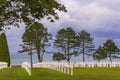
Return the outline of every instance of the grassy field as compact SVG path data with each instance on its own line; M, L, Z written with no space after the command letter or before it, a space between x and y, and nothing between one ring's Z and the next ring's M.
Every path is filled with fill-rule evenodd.
M14 68L12 68L2 69L0 71L0 80L29 80L26 78L29 78L29 76L26 71L22 68L18 67Z
M0 70L0 80L120 80L120 68L74 68L74 75L72 76L59 72L53 70L41 68L36 68L32 69L32 76L29 76L26 71L23 68L17 67L13 68L4 69Z
M32 70L32 76L31 77L35 80L69 80L73 77L71 76L66 74L56 71L48 69L44 69L42 68L40 69L35 68L33 69Z
M120 80L120 68L75 68L74 71L74 76L76 79L77 80Z

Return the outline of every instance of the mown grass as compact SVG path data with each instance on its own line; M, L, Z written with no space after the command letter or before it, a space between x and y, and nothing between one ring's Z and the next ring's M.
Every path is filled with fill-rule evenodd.
M74 71L74 75L76 79L77 80L120 80L120 68L75 68Z
M32 71L32 76L29 76L26 71L22 68L18 67L16 67L12 68L4 69L0 70L0 80L120 80L120 68L74 68L74 75L72 76L59 72L53 70L41 68L33 68Z
M41 68L36 68L32 69L32 76L31 77L35 80L70 80L71 77L72 79L72 76L59 72L54 70Z
M1 69L0 72L0 80L28 80L29 76L26 71L22 68L18 67L16 67L14 68Z

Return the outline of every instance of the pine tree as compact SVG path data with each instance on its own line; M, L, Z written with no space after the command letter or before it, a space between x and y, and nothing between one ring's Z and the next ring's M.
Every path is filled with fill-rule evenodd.
M82 53L83 57L83 63L85 60L85 55L90 55L90 52L93 51L94 51L94 47L93 38L91 38L90 33L86 32L88 31L82 30L79 34L78 32L79 35L78 36L80 44L81 44L79 48L80 49L80 53Z
M28 53L28 55L30 55L31 68L32 67L33 67L32 57L34 48L33 41L34 36L31 31L27 30L26 30L23 35L22 38L23 44L20 44L21 47L22 45L22 50L18 51L20 53Z
M115 45L114 41L110 39L108 40L103 44L105 46L103 46L110 60L111 63L112 61L112 54L116 54L116 51L117 53L119 49L118 49L117 45Z
M26 41L30 43L34 50L36 50L38 58L38 62L42 62L43 58L43 56L46 50L45 51L45 47L49 45L48 42L50 38L51 35L47 32L47 28L46 28L41 24L37 22L34 23L30 26L27 27L25 33L24 33L22 38L24 43L25 41L26 43Z
M57 46L55 47L60 49L58 50L60 51L56 52L62 55L64 55L63 60L65 58L66 61L70 63L71 58L74 54L74 57L77 53L76 48L78 45L78 44L75 31L70 27L69 27L65 29L64 28L59 30L57 33L55 43L54 41L54 45Z
M102 46L99 46L99 47L95 52L93 55L93 57L96 61L97 59L99 63L100 61L101 60L107 58L107 56L106 52Z

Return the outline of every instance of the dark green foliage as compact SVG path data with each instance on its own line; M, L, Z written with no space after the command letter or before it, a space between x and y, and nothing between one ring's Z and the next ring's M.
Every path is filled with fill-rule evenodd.
M28 30L26 30L23 35L22 38L23 44L19 45L23 47L22 48L23 50L17 52L22 53L27 52L29 54L27 55L31 55L30 56L31 68L33 63L32 61L33 49L34 51L33 46L33 42L34 36L32 32Z
M24 33L22 38L24 43L24 46L23 46L24 50L22 51L36 50L38 57L38 61L41 62L42 62L43 58L43 56L46 50L45 49L46 46L48 46L47 42L48 42L50 35L49 33L48 35L47 29L48 28L46 28L41 24L37 22L35 22L35 23L27 27L25 32ZM26 45L27 45L30 44L31 45L31 49L28 45L28 47L24 47Z
M59 52L60 53L64 54L65 60L69 62L70 62L71 57L74 55L74 57L77 53L76 48L78 45L78 44L75 31L71 28L69 27L65 29L64 28L59 30L57 33L55 43L54 41L54 46L55 44L56 48L60 49L57 53Z
M78 38L80 39L78 39L81 44L80 47L80 55L82 52L83 56L83 63L85 60L85 55L90 55L90 52L93 51L94 51L94 47L93 38L91 38L90 33L86 32L88 31L83 30L79 33Z
M55 19L59 19L59 17L56 10L66 12L66 10L65 6L59 3L55 0L7 0L9 1L5 0L0 0L0 25L3 25L1 26L0 27L7 25L11 25L18 26L19 21L20 22L23 22L27 24L30 24L31 22L32 20L32 22L36 20L36 21L41 19L45 17L47 17L48 20L50 20L50 22L54 22Z
M96 60L98 60L98 62L102 59L103 59L107 58L107 54L103 47L99 46L99 47L95 52L93 55L93 58Z
M117 53L119 49L118 49L117 45L115 45L114 41L110 39L108 40L103 44L105 46L103 46L106 52L108 57L109 57L109 58L112 63L112 54L116 54L116 51Z
M35 23L26 29L26 31L28 31L32 33L28 35L32 35L31 39L33 40L31 41L34 45L37 52L38 57L38 61L41 62L42 62L44 53L45 51L45 46L47 46L47 43L49 39L49 35L47 31L47 27L46 29L42 24L35 22Z
M65 60L65 58L64 54L57 52L59 53L55 53L53 56L53 60L58 61L58 62L62 60Z
M5 33L1 33L0 36L0 62L7 62L8 64L9 67L10 65L10 56L7 42Z

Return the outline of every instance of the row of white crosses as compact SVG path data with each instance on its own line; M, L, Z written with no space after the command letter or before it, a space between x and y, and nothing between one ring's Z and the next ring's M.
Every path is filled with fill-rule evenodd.
M48 68L59 71L65 73L72 75L73 75L73 65L68 63L64 63L56 62L43 62L39 63L33 64L33 67L39 67L44 68Z
M120 67L120 62L82 62L80 63L73 63L74 67Z
M25 69L28 73L30 77L31 75L31 66L29 62L23 62L22 64L22 68L26 68Z
M7 68L8 67L8 63L4 62L0 62L0 69Z
M72 63L58 62L43 62L39 63L33 64L33 67L38 68L47 68L55 70L68 74L73 75L73 67L120 67L120 62L86 62L82 63L84 62L78 63ZM30 63L26 62L25 61L22 65L23 69L24 67L30 76L31 74L31 68Z

